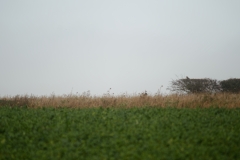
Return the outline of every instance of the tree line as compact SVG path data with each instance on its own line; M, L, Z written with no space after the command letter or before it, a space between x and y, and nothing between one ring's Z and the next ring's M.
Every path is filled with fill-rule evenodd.
M199 93L214 93L221 92L236 93L240 93L240 79L238 78L232 78L225 80L219 80L207 78L197 79L192 79L188 77L184 78L173 80L170 82L170 86L168 88L171 92L182 93L194 93L192 94Z

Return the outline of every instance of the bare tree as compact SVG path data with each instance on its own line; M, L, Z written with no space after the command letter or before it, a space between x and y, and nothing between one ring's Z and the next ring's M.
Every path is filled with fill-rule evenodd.
M170 87L166 88L172 92L183 93L213 93L217 92L221 90L221 88L218 81L216 80L207 78L203 79L191 79L187 77L185 79L181 79L173 80L170 82Z

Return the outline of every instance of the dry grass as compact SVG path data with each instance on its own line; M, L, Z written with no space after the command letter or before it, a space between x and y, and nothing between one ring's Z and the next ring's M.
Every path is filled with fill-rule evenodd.
M116 108L121 107L125 108L136 107L166 107L189 108L193 108L200 107L204 108L213 107L236 108L240 108L240 94L221 93L215 94L197 94L181 95L177 94L165 95L158 94L152 95L147 95L146 93L131 95L124 94L119 96L115 96L108 93L101 96L91 96L89 92L85 92L81 95L74 95L72 94L60 96L53 95L49 96L30 96L26 95L22 96L19 95L11 97L0 97L0 106L23 106L31 108L46 107L65 107L78 108L101 107L105 108L108 107L114 107Z

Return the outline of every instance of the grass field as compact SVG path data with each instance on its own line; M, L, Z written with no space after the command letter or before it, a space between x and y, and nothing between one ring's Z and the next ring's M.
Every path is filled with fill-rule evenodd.
M159 107L106 108L102 107L78 109L79 108L54 108L52 107L40 108L18 107L0 106L0 159L75 159L87 159L91 160L108 159L172 159L181 159L185 160L190 159L240 159L240 108L234 108L230 109L224 108L198 108L177 108L167 107L163 108Z

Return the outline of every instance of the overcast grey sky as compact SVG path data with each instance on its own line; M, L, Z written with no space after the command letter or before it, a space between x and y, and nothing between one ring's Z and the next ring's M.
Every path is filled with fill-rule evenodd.
M46 95L53 93L59 95L79 92L90 91L92 95L102 95L111 87L112 93L119 94L126 92L130 94L142 92L146 90L151 93L156 93L162 84L162 92L164 93L171 80L178 77L203 78L207 77L220 80L240 77L240 0L234 0L105 0L43 0L39 1L33 0L0 0L0 96L21 94Z

